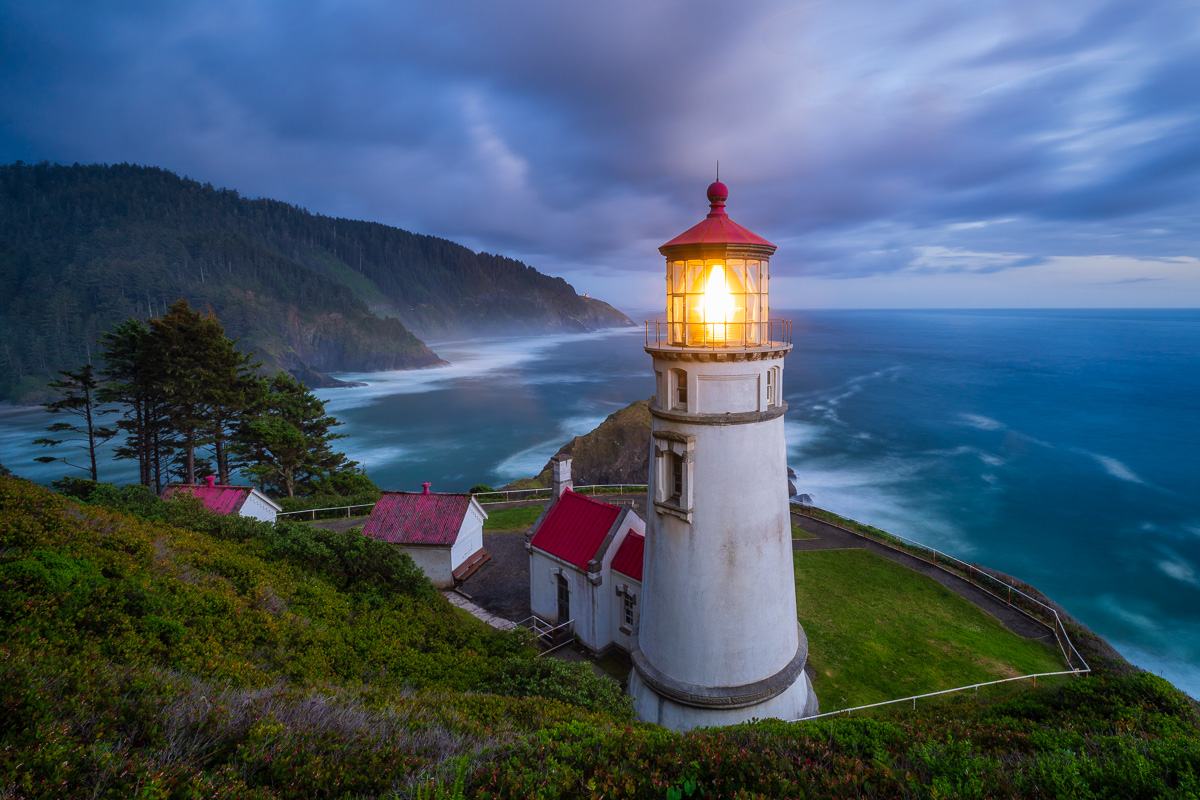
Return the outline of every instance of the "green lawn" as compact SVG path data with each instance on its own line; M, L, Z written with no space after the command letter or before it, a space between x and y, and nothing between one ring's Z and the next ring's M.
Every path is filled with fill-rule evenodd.
M798 527L797 523L793 522L791 524L791 533L792 539L812 539L817 538L815 535Z
M544 506L540 504L530 506L491 510L487 512L489 516L483 527L484 533L524 532L530 528L540 514Z
M794 555L799 618L809 639L809 662L815 674L814 684L823 712L894 699L1006 677L1067 669L1057 649L1012 634L999 621L929 578L866 550L803 551Z

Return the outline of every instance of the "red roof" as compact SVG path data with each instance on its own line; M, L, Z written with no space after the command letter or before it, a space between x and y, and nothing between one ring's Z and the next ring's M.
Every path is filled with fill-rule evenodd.
M191 494L200 500L204 508L212 512L222 514L237 513L251 494L252 487L238 486L185 484L169 486L163 493L162 498L166 499L174 494L181 493Z
M659 251L680 245L730 244L753 245L768 247L773 250L777 247L772 243L733 221L728 216L725 210L725 200L729 194L723 183L717 182L709 186L710 212L703 221L661 246Z
M644 537L630 529L627 534L616 554L612 563L612 569L641 582L643 573Z
M363 527L363 534L387 542L406 544L454 545L472 496L468 494L417 493L384 491Z
M566 561L585 571L589 561L593 559L620 512L619 507L583 496L568 489L554 504L531 540L532 546Z

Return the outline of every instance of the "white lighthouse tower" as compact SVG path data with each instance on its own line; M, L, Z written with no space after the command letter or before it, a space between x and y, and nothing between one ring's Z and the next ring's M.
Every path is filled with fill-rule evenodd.
M634 639L629 689L639 718L677 730L766 718L794 719L817 713L817 699L805 671L808 642L797 620L787 489L782 368L791 343L789 322L769 319L768 264L777 247L729 219L725 211L728 188L718 180L707 188L711 211L702 222L659 248L666 259L667 319L647 322L646 351L652 356L658 392L651 404L652 442L640 626Z

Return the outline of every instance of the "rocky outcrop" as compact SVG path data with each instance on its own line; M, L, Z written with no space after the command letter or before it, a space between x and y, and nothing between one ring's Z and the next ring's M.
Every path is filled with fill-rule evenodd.
M650 445L650 416L647 400L637 401L607 417L597 428L583 436L576 437L562 447L555 455L568 454L572 459L572 480L577 485L616 484L645 484L648 478ZM537 477L510 484L508 488L523 488L529 486L549 486L551 478L549 461Z

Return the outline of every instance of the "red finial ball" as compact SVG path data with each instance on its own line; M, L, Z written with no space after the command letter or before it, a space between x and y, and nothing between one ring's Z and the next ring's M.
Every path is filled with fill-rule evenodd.
M728 197L728 189L726 185L719 181L715 181L707 188L707 196L710 203L717 202L724 202Z

